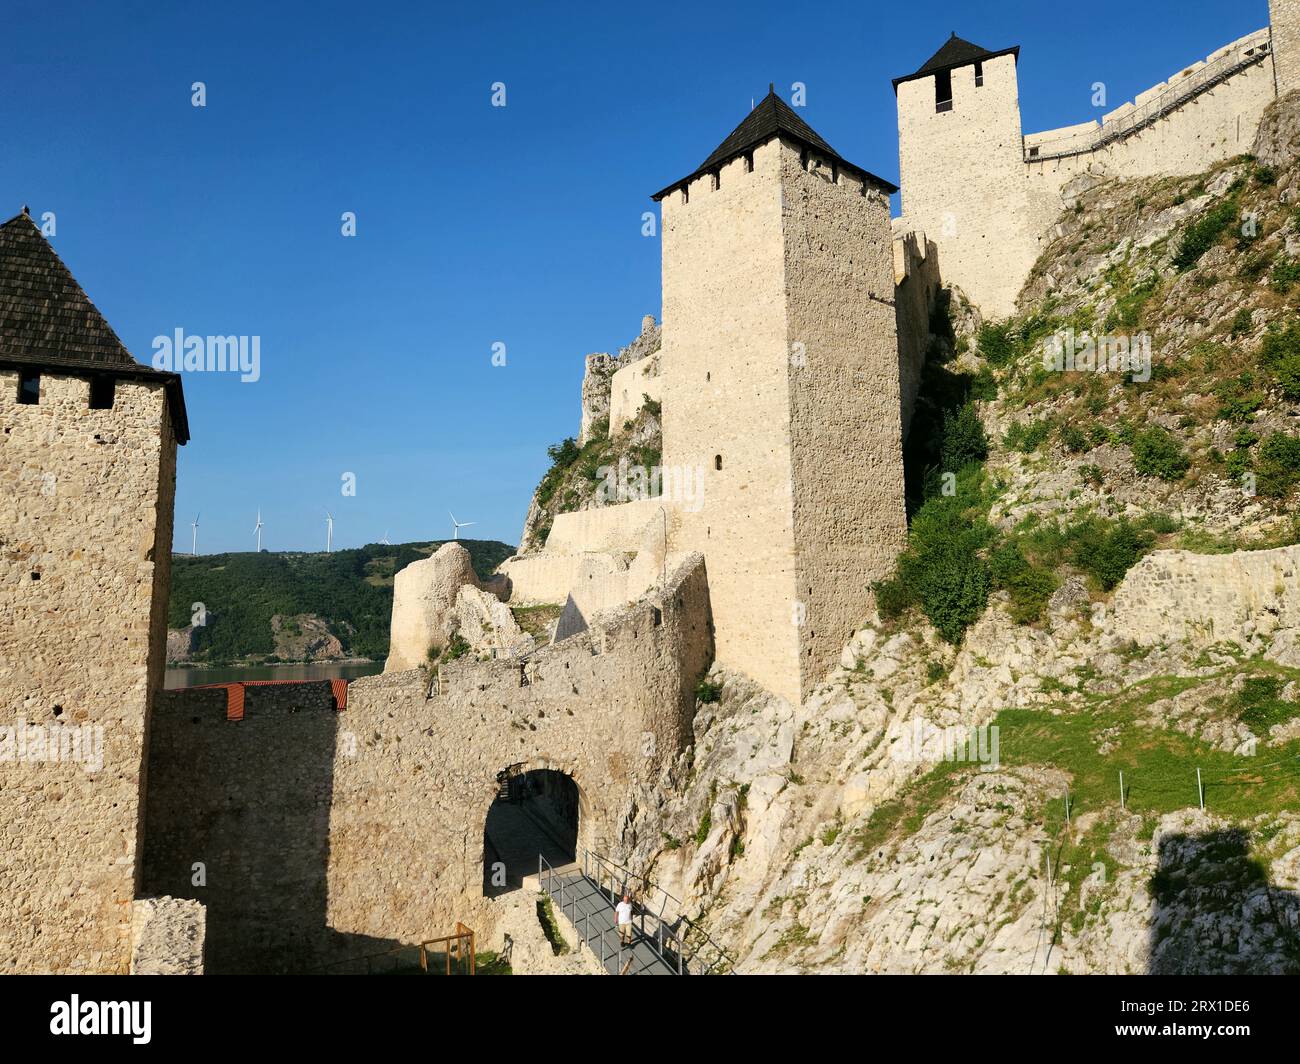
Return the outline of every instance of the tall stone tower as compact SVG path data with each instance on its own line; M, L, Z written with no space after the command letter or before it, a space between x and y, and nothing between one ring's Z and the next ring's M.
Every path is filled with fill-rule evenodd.
M1282 95L1300 89L1300 0L1269 0L1271 37L1278 94Z
M1018 47L990 51L953 35L917 72L893 80L897 98L903 215L910 228L922 230L938 246L940 272L945 282L958 284L987 316L1002 317L1013 312L1018 278L1026 276L1037 255L1037 240L1028 228L1029 205L1026 185L1017 78Z
M869 583L887 574L905 541L899 381L888 197L895 187L843 159L783 101L771 92L694 172L654 196L662 204L663 368L663 462L668 476L689 469L703 470L703 505L681 507L674 547L705 554L718 659L791 700L800 701L834 661L870 605Z
M142 771L149 708L164 671L176 447L189 437L180 379L136 363L25 211L0 227L0 620L0 971L125 972L129 961L131 905L136 886Z

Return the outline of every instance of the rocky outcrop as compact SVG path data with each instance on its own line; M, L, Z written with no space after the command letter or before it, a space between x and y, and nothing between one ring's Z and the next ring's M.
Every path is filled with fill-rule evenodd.
M131 907L131 929L132 949L130 975L204 975L206 915L204 905L199 901L165 895L133 900Z
M328 661L344 658L345 651L341 641L334 635L325 619L313 614L303 614L284 616L276 614L270 619L276 654L282 661Z
M384 671L390 673L413 669L428 663L431 648L444 649L453 632L448 623L452 616L461 587L481 588L468 551L457 542L445 544L430 557L410 564L395 575L389 654Z

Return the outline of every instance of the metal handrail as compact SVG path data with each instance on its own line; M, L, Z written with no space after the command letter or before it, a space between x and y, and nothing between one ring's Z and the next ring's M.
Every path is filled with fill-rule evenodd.
M1083 139L1076 137L1062 138L1033 145L1035 154L1030 155L1030 146L1024 147L1024 162L1039 162L1085 154L1098 150L1155 122L1184 103L1210 89L1244 69L1261 62L1270 52L1269 40L1263 39L1250 46L1249 55L1239 51L1231 51L1199 68L1157 96L1110 122L1102 124L1091 138ZM1059 149L1051 149L1051 145L1070 145Z
M681 913L681 902L648 879L584 847L582 871L584 879L594 884L603 896L607 896L612 906L623 893L632 894L640 907L639 920L641 938L647 942L664 963L680 975L688 972L692 966L701 965L693 974L730 973L734 970L734 960L704 929ZM564 877L559 878L557 892L556 871L540 852L538 858L539 884L547 895L558 901L561 912L566 912ZM603 968L610 954L606 952L605 936L612 930L604 929L599 932L599 954ZM591 946L589 914L584 914L583 939ZM572 898L568 907L572 914L570 921L577 930L576 898ZM617 970L624 971L623 952L620 935ZM647 916L653 923L649 934L646 929ZM669 918L670 901L677 916ZM692 951L689 939L696 938L697 946ZM714 956L705 963L708 949L712 950ZM682 924L688 928L684 934L679 929Z

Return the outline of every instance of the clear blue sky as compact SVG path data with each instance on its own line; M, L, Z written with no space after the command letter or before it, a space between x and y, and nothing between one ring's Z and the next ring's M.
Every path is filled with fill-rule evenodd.
M252 549L255 512L262 507L267 549L323 549L325 507L336 514L335 546L449 537L448 510L476 523L465 535L516 542L531 490L546 467L545 446L577 431L583 355L627 344L645 313L660 314L659 242L639 234L650 193L693 170L774 82L787 98L793 81L807 84L806 118L842 155L893 181L899 176L892 77L914 70L953 32L992 49L1021 44L1020 93L1026 132L1100 117L1090 104L1093 82L1105 81L1112 107L1236 36L1267 24L1266 0L1221 5L1180 0L1102 0L1069 6L1012 0L912 3L437 4L8 2L0 99L0 214L56 212L55 246L138 360L149 361L154 336L174 332L260 335L263 373L256 384L199 374L184 381L193 438L179 453L176 548L189 550L191 516L201 510L201 551ZM358 236L340 236L342 212L357 212ZM192 82L206 82L207 107L190 106ZM507 107L490 107L491 84L506 83ZM342 473L357 474L357 496L340 496ZM492 343L506 343L507 366L491 366Z

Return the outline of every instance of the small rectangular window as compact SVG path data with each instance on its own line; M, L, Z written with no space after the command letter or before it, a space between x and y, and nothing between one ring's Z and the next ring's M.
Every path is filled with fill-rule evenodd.
M1029 153L1030 157L1038 157L1040 148L1036 146L1029 149Z
M89 401L89 409L110 409L114 406L115 390L115 382L112 377L100 376L92 378L90 382Z
M40 398L40 373L32 371L21 371L19 377L17 402L23 405L38 405Z
M982 62L976 62L974 71L975 77L975 83L976 87L981 87L984 83L984 78Z
M682 204L685 205L689 203L689 188L687 185L683 185L682 190Z
M717 191L720 187L720 169L712 173L712 190Z
M936 112L944 112L952 110L953 102L951 71L944 71L936 75L935 80L936 104Z
M754 159L753 152L747 152L744 157L744 168L746 173L750 173L753 172L754 164Z

